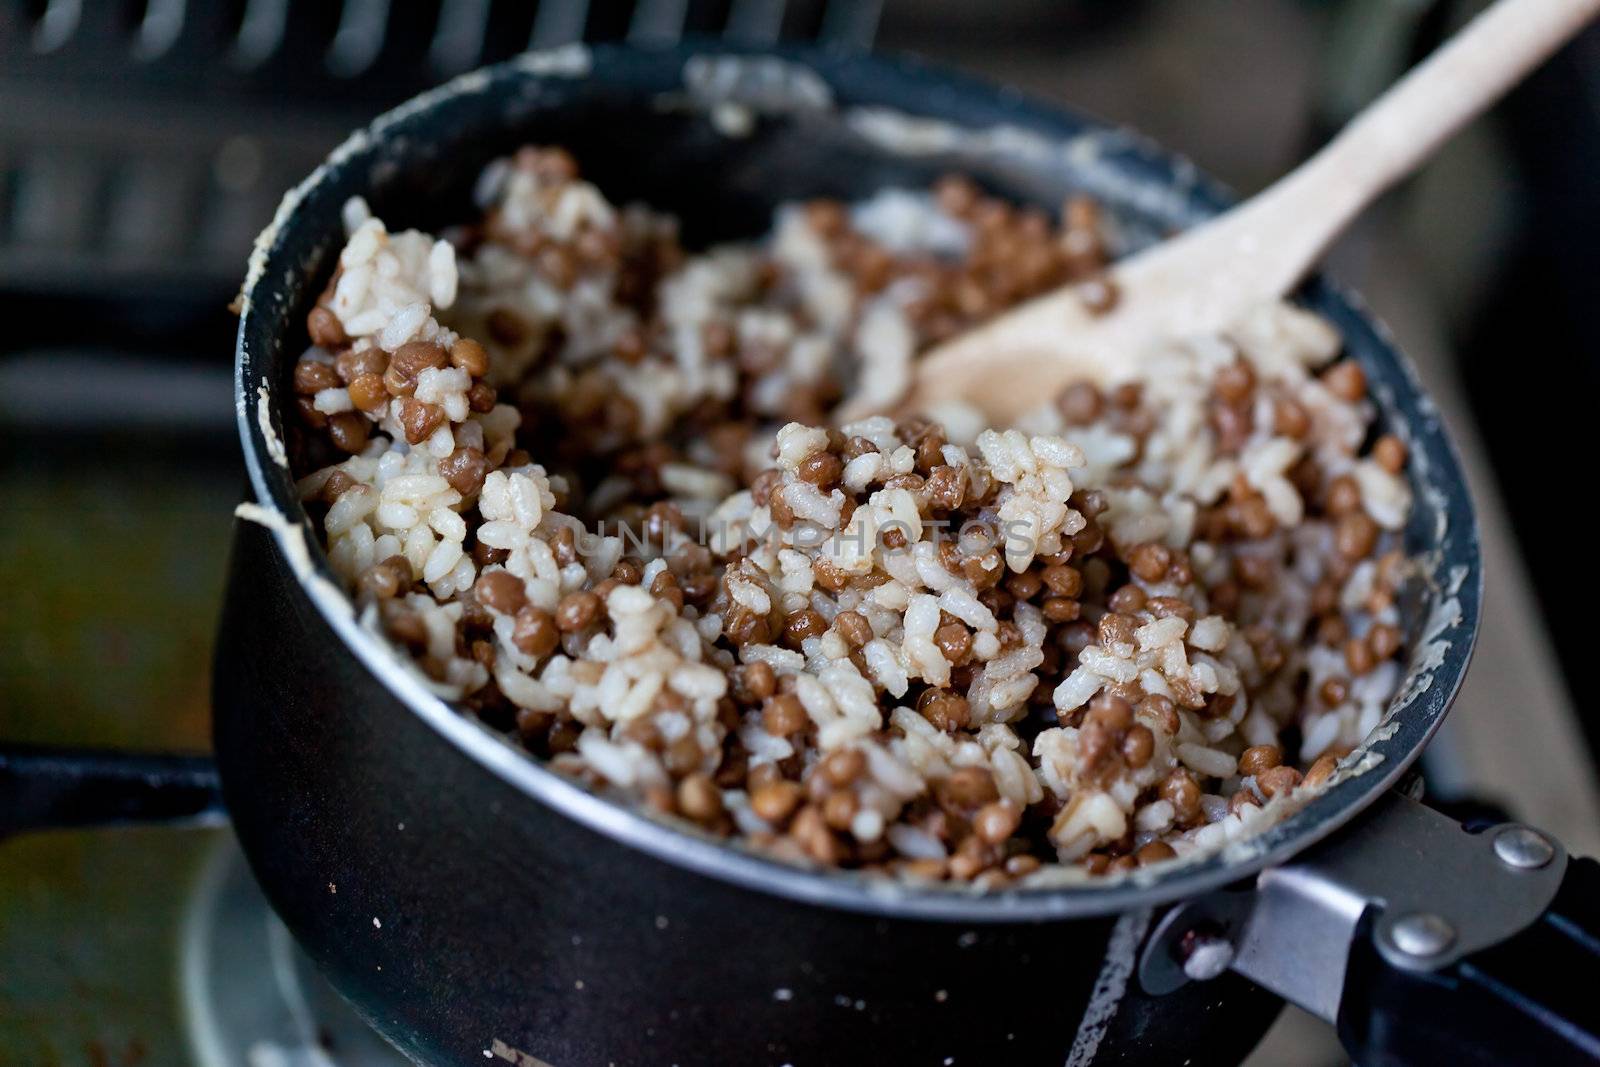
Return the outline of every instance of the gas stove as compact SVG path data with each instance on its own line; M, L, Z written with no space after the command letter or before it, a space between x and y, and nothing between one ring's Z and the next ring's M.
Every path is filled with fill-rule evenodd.
M375 54L362 74L298 83L293 100L263 105L259 93L220 118L158 78L108 111L91 107L94 63L75 71L77 97L22 80L44 61L9 62L1 48L0 105L0 308L13 325L0 351L0 580L9 593L0 611L0 742L204 751L208 744L206 671L233 505L242 485L233 438L225 304L252 235L279 192L355 122L418 87ZM405 1063L331 990L267 906L225 826L50 832L0 840L0 1066L361 1067ZM1321 6L1252 0L1221 16L1212 5L1118 5L1137 15L1072 19L1047 5L1017 0L992 33L964 33L967 6L944 2L887 7L883 39L1131 122L1249 189L1290 163L1303 145L1307 115L1333 121L1365 91L1348 73L1329 87L1315 77L1324 38L1360 53L1349 17L1330 27ZM1335 272L1365 290L1414 358L1462 444L1481 515L1490 601L1474 672L1425 764L1432 789L1447 796L1486 798L1558 834L1574 852L1600 853L1600 806L1595 777L1474 422L1443 322L1453 313L1430 290L1407 228L1448 213L1455 234L1459 194L1446 183L1419 191L1419 212L1381 216L1342 248ZM176 229L114 233L114 259L69 225L87 203L107 212L119 202L100 187L152 195L187 183L208 189L204 212L171 217L196 226L186 275L161 260ZM585 3L544 3L529 24L505 29L504 5L446 0L435 44L445 73L498 54L461 48L479 11L502 39L551 44L584 27ZM857 46L869 40L879 4L738 0L729 6L753 39L804 23L806 31ZM167 152L183 179L162 183L136 158L104 184L93 177L88 142L103 135L130 151L151 119L139 106L159 109L184 150ZM1327 1026L1289 1011L1252 1059L1259 1064L1323 1064L1343 1061ZM593 2L589 24L628 33L634 5L640 35L671 33L669 14L703 4ZM98 49L109 39L101 3L38 4L54 33L80 8ZM353 63L370 28L356 16L388 5L351 3L335 32ZM1403 23L1428 4L1344 4ZM64 137L72 150L39 171L18 165ZM159 44L162 13L185 6L151 3L141 34ZM304 5L288 1L240 8L293 10L286 33L305 31ZM135 289L147 303L109 307L107 289ZM1073 62L1063 64L1050 34L1073 38ZM16 27L0 2L0 47ZM68 348L58 341L69 325L85 327ZM195 43L178 35L168 62Z

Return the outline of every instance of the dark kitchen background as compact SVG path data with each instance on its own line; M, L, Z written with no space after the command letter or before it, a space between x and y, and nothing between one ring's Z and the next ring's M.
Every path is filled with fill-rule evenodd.
M208 743L208 662L233 505L242 491L230 398L233 326L228 310L251 242L282 194L352 128L429 84L530 48L618 38L666 42L686 33L819 40L834 48L907 50L967 68L1141 129L1248 193L1294 164L1480 4L1423 0L888 0L543 0L539 4L480 0L0 0L0 742L204 751ZM1487 804L1554 831L1575 851L1600 853L1600 800L1594 771L1600 724L1585 691L1599 581L1590 532L1590 440L1600 347L1600 35L1589 32L1371 214L1335 253L1332 272L1364 293L1416 361L1464 449L1479 508L1488 570L1488 608L1472 674L1426 765L1430 794L1461 808ZM39 834L0 841L0 1065L232 1064L277 1067L395 1062L311 976L259 901L222 828ZM1271 1064L1342 1062L1326 1027L1289 1013L1254 1059Z

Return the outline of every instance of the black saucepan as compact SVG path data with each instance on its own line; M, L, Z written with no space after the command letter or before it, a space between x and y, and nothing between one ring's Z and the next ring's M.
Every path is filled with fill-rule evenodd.
M466 77L389 114L353 138L288 198L251 264L238 336L236 401L258 521L240 523L216 659L216 747L227 808L267 897L331 980L386 1037L419 1062L690 1065L1234 1063L1254 1044L1286 996L1334 1021L1359 1062L1588 1062L1600 1053L1593 988L1600 874L1539 833L1513 825L1470 834L1393 789L1441 721L1466 671L1481 604L1480 552L1464 477L1437 413L1385 332L1348 296L1317 280L1300 297L1335 323L1369 376L1385 424L1408 439L1416 506L1405 539L1423 571L1404 598L1410 672L1384 726L1333 787L1248 847L1142 881L976 896L791 868L642 815L547 771L498 734L433 697L365 627L338 591L279 453L288 372L306 342L302 321L338 255L341 204L359 193L392 225L435 227L469 216L472 181L486 161L528 141L566 145L613 200L641 199L682 215L691 244L764 232L777 202L821 194L851 199L961 170L1008 197L1052 207L1080 189L1104 201L1130 247L1219 211L1228 197L1187 164L1126 132L913 62L706 46L644 52L609 47L532 56ZM0 761L11 779L51 777L38 760Z

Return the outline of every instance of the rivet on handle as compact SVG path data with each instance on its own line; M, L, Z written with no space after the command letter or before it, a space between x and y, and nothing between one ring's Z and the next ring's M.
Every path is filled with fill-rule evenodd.
M1494 853L1505 865L1522 870L1540 869L1550 863L1556 853L1551 841L1535 830L1522 826L1507 826L1496 832L1493 842Z
M1426 912L1418 912L1398 917L1387 929L1387 939L1391 947L1404 955L1419 959L1425 959L1439 955L1447 950L1456 940L1456 930L1447 920L1435 914Z

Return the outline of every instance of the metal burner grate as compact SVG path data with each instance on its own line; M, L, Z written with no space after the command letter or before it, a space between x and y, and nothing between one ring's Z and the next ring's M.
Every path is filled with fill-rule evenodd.
M452 75L535 48L624 39L642 44L669 44L690 33L757 42L812 40L845 50L869 47L878 23L880 0L545 0L536 4L506 0L227 0L0 0L0 296L26 294L116 301L217 302L235 286L252 237L269 218L279 193L311 168L346 131L380 110Z

